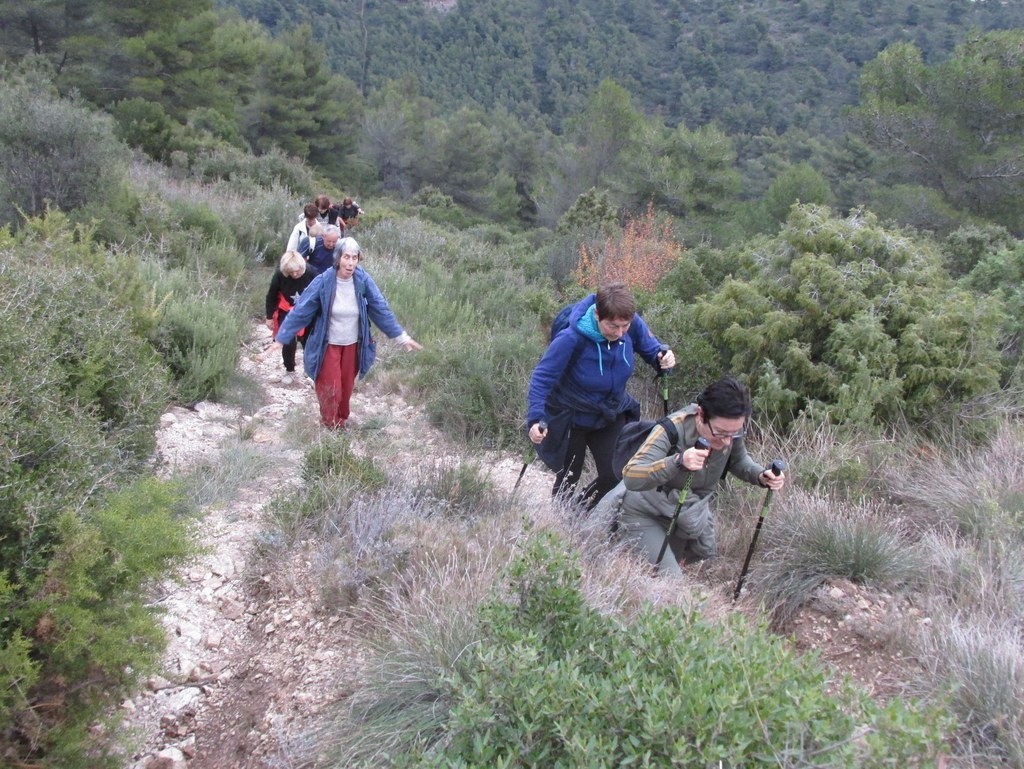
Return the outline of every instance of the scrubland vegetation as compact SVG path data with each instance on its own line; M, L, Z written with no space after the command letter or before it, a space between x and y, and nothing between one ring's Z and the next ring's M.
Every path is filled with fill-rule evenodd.
M4 75L0 91L0 505L0 758L10 766L109 766L104 724L113 704L156 664L163 637L151 600L155 584L190 557L201 512L261 468L243 430L221 465L157 480L151 461L158 418L170 403L259 398L235 373L239 351L291 222L313 193L359 190L368 211L358 235L377 279L426 350L395 368L385 358L374 376L402 388L465 455L397 472L371 429L358 442L296 429L306 451L303 493L274 500L256 549L266 559L312 554L325 610L358 617L376 657L352 699L318 733L307 763L329 766L718 766L933 766L942 752L952 765L1024 767L1024 435L1020 424L1022 300L1020 29L965 32L964 14L984 15L986 30L1013 25L992 3L944 11L948 40L857 37L822 71L860 88L843 120L836 108L782 122L723 99L738 76L713 38L694 36L683 53L708 88L671 76L680 110L666 118L641 85L658 78L651 60L628 81L564 82L530 108L461 103L455 86L433 100L408 72L396 80L368 68L357 84L319 58L312 28L269 31L198 0L125 15L98 3L64 19L64 6L17 9L0 32ZM484 450L520 451L523 392L555 311L608 275L631 283L645 319L677 352L671 405L685 404L706 381L726 371L742 375L755 393L755 454L787 458L792 484L775 501L747 587L748 604L763 608L764 624L704 617L707 601L693 585L656 583L664 603L651 607L651 578L594 523L560 509L527 521L521 501L496 490L475 455ZM905 699L881 704L786 647L783 633L818 586L837 577L893 593L917 612L893 617L887 642L919 661L903 683ZM725 489L717 507L722 557L740 559L762 498L754 489ZM782 72L779 30L750 20L745 35L764 72ZM799 3L804 20L843 12L833 3ZM648 378L633 383L651 415L661 407ZM901 8L908 28L935 8ZM553 11L548 28L556 42L566 20ZM719 24L740 24L728 8L716 9ZM677 13L657 5L637 17Z

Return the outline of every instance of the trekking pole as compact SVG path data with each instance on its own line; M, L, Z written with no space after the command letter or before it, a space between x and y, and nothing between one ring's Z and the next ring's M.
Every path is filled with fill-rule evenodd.
M688 494L694 471L691 471L688 475L684 484L678 495L678 501L673 518L667 531L659 553L655 563L655 572L657 572L660 563L668 548L670 538L674 532L681 509ZM710 444L704 437L698 437L692 448L703 450L710 450Z
M518 488L523 477L528 467L534 460L536 456L532 443L524 456L524 462L516 482L515 482L512 493L514 494ZM547 424L545 421L541 421L537 423L542 432L547 430Z
M737 584L734 591L733 599L734 603L739 598L762 526L773 494L773 489L769 488L761 508L760 513L752 538ZM785 463L781 460L775 460L769 469L776 477L785 470Z
M655 377L661 381L661 387L660 391L663 402L663 407L664 411L663 416L667 417L669 413L669 405L668 382L667 376L670 370L660 367ZM662 343L661 348L661 354L658 358L670 349L668 345Z

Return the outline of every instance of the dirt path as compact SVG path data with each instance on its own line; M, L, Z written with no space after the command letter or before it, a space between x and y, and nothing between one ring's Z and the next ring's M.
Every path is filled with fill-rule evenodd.
M163 661L164 674L149 680L144 690L122 704L127 728L139 750L124 763L127 769L253 769L294 766L291 758L302 753L301 737L333 698L343 695L336 682L360 662L358 651L350 641L351 620L323 614L308 562L266 564L252 554L267 504L297 482L303 452L284 433L298 422L310 426L316 422L316 399L308 379L282 386L280 359L263 324L254 323L252 343L242 352L241 373L261 384L265 404L251 416L243 416L238 408L201 402L194 409L174 408L162 417L158 438L160 474L167 476L216 459L223 447L245 429L257 454L270 459L270 468L240 490L228 504L209 506L199 524L204 554L184 570L180 580L164 584L159 598L169 642ZM358 418L386 416L398 435L415 432L419 444L441 449L445 441L419 411L392 393L382 394L373 378L353 396L353 414ZM490 457L491 480L510 491L522 465L513 457ZM546 498L548 478L540 473L527 473L521 493Z

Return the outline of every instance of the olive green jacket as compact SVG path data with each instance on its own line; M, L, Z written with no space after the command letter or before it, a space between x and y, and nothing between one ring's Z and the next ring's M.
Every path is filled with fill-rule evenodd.
M628 461L623 470L623 482L626 490L622 503L623 509L633 512L672 518L677 508L679 492L684 486L688 477L692 476L688 493L681 509L683 514L692 507L707 505L717 486L728 471L750 484L759 484L758 478L766 469L752 460L747 453L743 438L735 439L728 448L711 452L704 468L698 471L690 471L678 465L676 454L669 456L670 440L663 428L656 426L634 456ZM692 404L669 415L679 434L678 450L680 454L693 445L698 437L696 423L697 404Z

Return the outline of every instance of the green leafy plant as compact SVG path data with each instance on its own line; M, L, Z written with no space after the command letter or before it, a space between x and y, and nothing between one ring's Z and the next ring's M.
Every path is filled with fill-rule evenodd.
M238 343L242 335L241 321L230 309L208 301L202 301L189 297L172 296L165 307L153 335L154 344L164 357L176 380L178 393L183 400L192 402L218 395L230 379L238 362Z
M175 486L148 478L110 496L80 515L68 510L55 520L53 552L45 568L14 594L8 582L0 580L0 606L3 610L0 625L0 690L11 709L3 743L19 743L25 759L63 760L65 766L87 766L85 755L97 763L105 748L87 728L107 696L125 693L142 676L154 669L166 638L145 592L172 568L194 552L182 499Z
M692 317L707 331L725 370L746 372L761 414L785 429L799 414L853 424L890 423L905 419L915 423L940 423L939 415L999 388L1000 368L999 332L1004 316L999 302L978 302L975 296L955 287L940 265L939 256L931 246L880 226L874 216L860 211L841 219L820 206L796 206L778 237L752 241L734 252L735 275L697 305Z
M884 710L846 684L830 695L828 676L811 660L798 660L779 640L736 619L719 626L671 611L643 611L628 623L588 608L579 590L579 567L551 534L541 534L528 540L523 556L509 568L507 594L483 605L476 640L432 672L423 669L416 678L424 683L423 697L396 702L392 698L350 714L358 729L390 725L389 736L378 751L336 752L327 766L646 766L683 765L879 767L930 765L948 720L933 711L897 702ZM438 719L439 708L448 708L447 718Z

